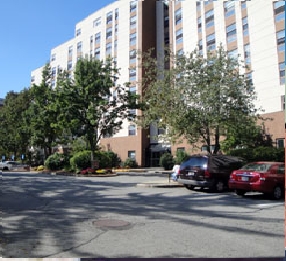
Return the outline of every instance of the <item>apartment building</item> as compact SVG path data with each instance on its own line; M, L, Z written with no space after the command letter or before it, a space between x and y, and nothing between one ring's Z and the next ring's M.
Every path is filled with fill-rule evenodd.
M117 83L122 85L126 82L131 82L130 91L142 95L142 90L137 83L142 79L143 73L136 57L136 50L145 51L152 47L156 47L157 52L161 52L166 44L172 46L174 52L191 52L197 47L202 54L214 49L221 44L229 51L229 55L235 56L239 55L251 69L244 72L253 82L258 93L257 107L262 106L266 113L282 115L285 108L285 12L285 1L261 1L257 0L247 1L164 1L157 0L133 1L116 1L105 7L96 11L75 25L75 34L73 38L52 49L50 61L53 78L52 86L56 84L56 78L58 71L64 69L72 71L78 59L82 57L88 57L105 60L107 56L113 56L120 71L120 78ZM139 165L146 166L158 166L160 155L167 150L188 149L188 144L175 145L158 141L155 137L163 131L152 125L149 130L142 130L133 123L126 120L121 130L109 137L102 138L101 145L104 149L114 151L124 160L128 157L135 158ZM284 135L280 137L280 130L276 133L277 125L268 128L275 140L279 138L279 146L284 145ZM31 83L39 83L41 78L41 67L31 72ZM284 118L280 125L284 133ZM141 111L134 111L137 115Z
M221 44L228 52L230 56L235 57L239 56L249 68L243 72L248 78L252 80L258 94L258 98L256 102L256 107L265 110L260 113L265 115L266 117L270 116L274 121L265 121L265 134L270 135L273 141L273 145L280 147L284 145L284 130L285 92L285 1L261 1L253 0L251 1L169 1L170 15L170 42L174 52L190 52L197 47L203 55L214 49ZM174 153L177 149L185 149L189 147L186 142L171 147Z

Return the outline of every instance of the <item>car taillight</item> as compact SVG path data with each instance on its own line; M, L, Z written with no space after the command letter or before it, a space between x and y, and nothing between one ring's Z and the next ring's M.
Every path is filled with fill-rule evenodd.
M230 175L230 179L234 179L234 173L231 173Z
M265 181L265 174L263 173L258 174L260 175L260 178L258 178L262 181Z
M210 172L207 170L205 170L205 177L210 177Z

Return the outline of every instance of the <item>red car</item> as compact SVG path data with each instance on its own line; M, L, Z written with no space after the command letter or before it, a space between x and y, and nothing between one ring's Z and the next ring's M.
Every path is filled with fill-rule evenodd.
M229 183L229 188L235 190L236 194L243 196L247 192L253 191L260 192L271 195L275 199L281 199L284 194L285 182L285 166L284 162L274 162L263 161L259 162L253 162L245 165L238 170L233 171L230 176Z

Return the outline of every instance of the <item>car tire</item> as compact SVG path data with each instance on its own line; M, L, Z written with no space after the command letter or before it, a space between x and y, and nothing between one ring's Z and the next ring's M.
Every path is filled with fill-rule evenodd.
M278 200L282 198L283 194L283 190L281 186L275 186L272 192L272 197L273 199Z
M244 196L246 192L246 191L238 189L235 190L236 195L240 196Z
M184 185L186 189L187 188L189 190L194 190L195 186L193 185L186 184Z
M220 192L224 191L225 185L223 181L221 180L216 180L214 183L213 187L212 188L213 191L216 192Z

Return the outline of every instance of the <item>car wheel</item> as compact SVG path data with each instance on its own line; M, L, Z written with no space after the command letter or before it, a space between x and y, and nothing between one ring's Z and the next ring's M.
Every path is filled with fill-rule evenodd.
M236 188L235 193L240 196L244 196L246 192L246 191L238 189L237 190Z
M225 186L224 185L223 181L222 180L219 180L215 181L215 182L213 186L213 191L217 192L221 192L223 191Z
M275 200L281 199L283 194L282 188L281 186L278 186L274 187L272 194L273 199L277 199Z
M193 185L185 184L185 186L188 190L192 190L196 187Z

